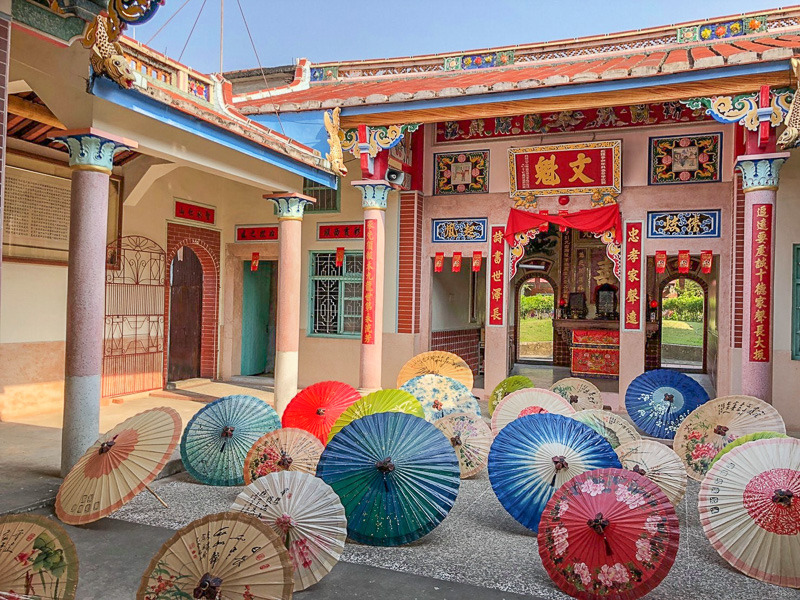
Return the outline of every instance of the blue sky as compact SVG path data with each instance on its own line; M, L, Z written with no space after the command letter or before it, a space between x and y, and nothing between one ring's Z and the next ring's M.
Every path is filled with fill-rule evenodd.
M306 57L316 62L413 55L510 45L602 34L775 8L777 0L670 0L666 1L578 0L560 0L544 2L537 0L399 0L394 2L357 0L224 0L225 27L224 70L257 67L257 62L240 13L239 2L248 21L262 65L270 66L291 64L295 58ZM164 27L165 22L182 7L187 0L168 0L151 22L136 28L135 38L146 43L164 25L149 45L176 59L183 53L182 62L204 72L219 71L220 0L192 0ZM190 32L204 2L205 6L190 37Z

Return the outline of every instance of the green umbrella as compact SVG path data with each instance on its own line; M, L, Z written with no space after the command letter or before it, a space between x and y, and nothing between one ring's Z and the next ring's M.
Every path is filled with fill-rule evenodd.
M491 395L489 403L489 414L492 415L496 407L503 398L513 392L526 388L531 388L535 387L531 379L525 376L518 375L509 377L501 381L494 389Z

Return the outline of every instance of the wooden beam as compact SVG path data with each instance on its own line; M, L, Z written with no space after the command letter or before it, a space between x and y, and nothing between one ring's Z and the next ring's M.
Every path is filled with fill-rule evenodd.
M54 115L47 106L31 102L15 95L8 95L8 112L12 114L60 129L66 129L65 125Z
M398 111L356 115L341 115L342 128L352 128L362 124L374 126L414 122L429 123L453 120L465 120L540 113L567 110L572 110L675 101L703 96L734 95L758 91L762 84L778 88L793 85L789 69L784 71L691 82L586 94L562 96L426 109L402 109L402 103L397 104ZM492 96L486 93L483 98Z

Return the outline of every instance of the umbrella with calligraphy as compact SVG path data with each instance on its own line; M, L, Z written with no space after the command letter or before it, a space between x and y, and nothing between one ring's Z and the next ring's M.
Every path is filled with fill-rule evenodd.
M534 531L538 530L540 517L547 503L558 488L573 477L589 470L611 467L620 468L621 464L610 444L587 426L571 418L556 414L534 414L514 420L501 430L496 437L490 450L488 466L490 482L498 499L508 513L524 526Z
M341 557L347 535L347 524L344 507L334 490L322 480L305 472L281 471L260 478L248 486L235 500L231 509L256 517L271 527L283 542L288 550L294 571L294 591L300 591L316 583L331 571Z
M642 439L640 435L636 430L635 427L631 424L623 417L610 411L599 409L587 409L576 412L572 417L590 427L609 441L614 449L621 444Z
M176 448L182 424L179 414L171 408L161 407L142 412L117 425L98 439L78 461L65 478L60 487L55 501L55 512L59 519L71 525L80 525L93 522L111 514L148 487L164 467Z
M563 592L580 599L610 598L628 600L643 597L659 585L669 572L676 558L679 545L679 523L674 506L655 483L636 473L615 468L605 468L580 474L558 489L548 503L542 515L538 535L538 550L544 566L550 577Z
M342 413L355 402L361 399L360 393L350 385L336 381L326 381L316 383L302 390L290 401L283 414L282 423L284 427L294 427L306 430L316 436L324 446L327 442L331 428Z
M680 372L664 369L647 371L637 377L629 384L625 397L625 404L628 414L636 426L650 436L665 439L672 439L679 425L695 408L708 401L708 394L695 380Z
M712 466L701 483L698 501L701 524L708 539L721 556L735 568L756 579L784 587L800 588L800 477L800 440L793 438L773 438L753 441L739 446L729 451Z
M721 457L734 448L752 441L756 441L760 439L785 438L790 437L782 433L763 431L744 435L725 445L717 454L712 461L709 468L715 464Z
M182 461L188 473L202 483L222 486L243 485L244 461L252 446L265 434L281 427L280 420L274 409L261 399L245 395L231 395L212 402L201 409L191 420L183 432L180 447Z
M402 385L401 389L410 393L421 403L428 421L433 422L453 412L471 412L480 416L480 408L478 402L472 395L471 391L462 382L440 375L428 374L415 377Z
M556 393L540 388L525 388L512 393L505 397L496 407L491 420L492 430L495 436L508 424L518 418L531 414L553 413L565 416L571 416L575 415L575 410L569 402Z
M316 467L324 446L315 436L305 430L294 428L281 428L264 435L255 442L245 458L243 475L245 484L249 484L258 478L274 472L285 471L300 471L312 474L316 474Z
M497 405L502 400L509 394L524 388L533 388L535 385L530 378L519 375L515 375L507 378L501 381L493 390L489 401L489 414L492 416Z
M455 354L443 351L429 351L417 355L407 361L398 374L397 383L398 388L415 377L427 374L433 374L446 376L462 383L471 391L474 383L473 372L469 366L462 358Z
M699 407L685 419L676 432L673 448L683 462L690 477L698 481L702 480L718 452L729 443L746 434L768 431L779 433L786 433L786 428L782 417L772 405L753 397L748 396L734 395L714 399Z
M615 450L624 469L632 471L645 476L656 484L676 507L684 496L687 486L687 474L679 456L664 443L650 439L628 441L614 449Z
M53 520L34 514L15 514L0 517L0 598L34 598L38 600L71 600L75 598L78 577L79 563L75 546L62 526Z
M472 477L485 468L493 438L492 431L482 418L470 413L452 413L438 420L434 424L446 437L450 442L460 463L461 479Z
M272 528L255 517L239 512L223 512L206 516L193 522L176 532L158 551L143 574L136 596L136 600L151 600L155 598L222 600L244 599L251 600L288 600L292 597L293 577L291 562L283 541Z
M328 441L344 427L357 419L367 415L385 412L401 412L414 415L421 418L425 418L425 413L419 401L411 393L398 389L385 389L370 393L348 407L337 419L330 431Z
M582 378L569 377L560 380L551 386L550 390L557 393L570 402L571 405L578 411L590 409L603 409L603 404L602 395L599 389L592 383Z

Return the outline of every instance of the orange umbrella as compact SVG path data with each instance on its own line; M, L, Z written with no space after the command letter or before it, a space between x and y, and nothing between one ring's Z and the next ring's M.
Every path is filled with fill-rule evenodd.
M398 388L415 377L428 374L442 375L463 383L468 389L472 391L474 380L472 371L468 364L456 354L443 351L429 351L415 356L408 361L401 369L398 375L397 382Z
M244 481L247 486L257 479L270 473L284 471L300 471L315 475L318 461L324 449L323 444L313 435L305 430L287 427L267 433L257 440L247 455L244 462Z
M171 408L161 407L142 412L121 423L100 437L79 460L65 478L58 492L55 505L56 514L63 522L73 525L87 524L98 520L113 513L143 490L152 482L167 462L177 446L182 426L180 415Z

